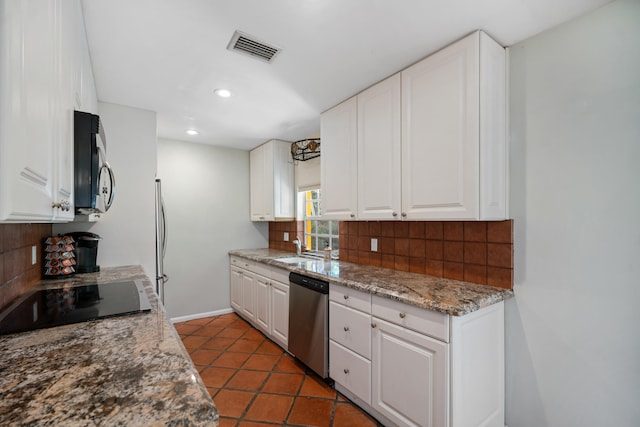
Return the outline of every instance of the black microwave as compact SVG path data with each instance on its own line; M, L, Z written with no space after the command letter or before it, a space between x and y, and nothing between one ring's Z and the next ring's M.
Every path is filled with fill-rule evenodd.
M115 192L115 181L113 172L106 158L106 141L103 127L98 115L85 112L74 111L74 170L75 214L86 215L106 212L112 204Z

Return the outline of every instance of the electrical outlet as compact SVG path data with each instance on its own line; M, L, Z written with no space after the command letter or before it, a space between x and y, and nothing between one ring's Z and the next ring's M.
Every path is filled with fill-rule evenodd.
M32 265L35 265L37 262L37 248L34 244L34 246L32 246Z
M378 250L378 239L376 238L371 238L371 251L373 252L377 252Z
M289 234L288 232L284 232L284 241L289 241Z

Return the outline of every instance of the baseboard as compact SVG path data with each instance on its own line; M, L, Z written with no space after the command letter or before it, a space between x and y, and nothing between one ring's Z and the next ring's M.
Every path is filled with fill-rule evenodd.
M227 308L223 309L204 313L199 313L191 315L176 317L170 319L172 323L177 323L197 319L208 317L221 315L230 313L234 312L232 308Z

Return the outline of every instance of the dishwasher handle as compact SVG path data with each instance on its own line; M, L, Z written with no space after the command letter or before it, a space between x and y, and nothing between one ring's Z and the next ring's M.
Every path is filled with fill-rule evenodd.
M329 294L329 282L306 276L293 272L291 272L289 278L290 283L301 286L314 291L324 294Z

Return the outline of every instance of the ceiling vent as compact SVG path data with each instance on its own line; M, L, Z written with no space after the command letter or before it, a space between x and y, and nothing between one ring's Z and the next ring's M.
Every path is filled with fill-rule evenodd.
M254 37L236 30L226 49L239 52L252 56L254 58L270 63L276 55L280 52L280 48L261 42Z

